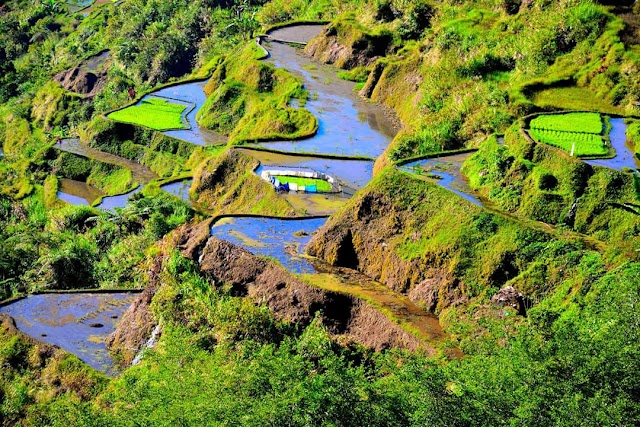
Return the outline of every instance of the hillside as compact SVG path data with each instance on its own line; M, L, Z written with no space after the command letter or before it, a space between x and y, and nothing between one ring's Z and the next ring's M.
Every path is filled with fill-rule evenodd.
M98 1L10 0L0 3L0 417L0 426L282 425L293 426L631 426L640 425L640 183L640 5L638 1L557 0L142 0Z

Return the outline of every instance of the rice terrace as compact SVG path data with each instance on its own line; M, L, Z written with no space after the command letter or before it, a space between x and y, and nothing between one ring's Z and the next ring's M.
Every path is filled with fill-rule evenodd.
M573 155L580 156L601 156L606 155L610 152L602 136L604 128L603 121L600 115L595 113L566 113L568 114L548 115L541 115L530 121L531 135L541 142L561 148Z
M10 0L0 3L0 393L0 426L496 426L640 426L640 28L640 0L573 0L95 0Z
M149 97L143 99L136 105L120 110L114 112L108 115L110 119L121 122L141 125L157 130L185 129L186 126L182 118L183 113L188 107L188 105L177 104L167 99L156 97Z

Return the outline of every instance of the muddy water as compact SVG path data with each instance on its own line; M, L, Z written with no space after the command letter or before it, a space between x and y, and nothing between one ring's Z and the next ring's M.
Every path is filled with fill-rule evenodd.
M167 98L187 103L191 106L185 112L184 119L191 129L163 131L165 135L189 142L196 145L213 145L226 143L227 138L220 134L215 133L199 126L196 120L197 113L206 101L206 95L204 92L205 81L199 82L192 82L166 88L153 92L148 96L155 96Z
M259 145L280 151L367 157L375 158L382 154L396 133L393 123L388 113L379 106L364 101L353 91L355 84L338 78L336 67L328 66L304 56L300 50L285 44L274 42L264 42L271 55L267 60L275 65L301 77L310 95L310 99L305 106L317 119L319 125L317 134L310 138L298 141L285 141L264 143ZM312 33L307 25L300 28L292 27L272 32L270 36L276 38L294 37L300 31L298 40L307 39ZM319 33L321 27L315 25L315 34Z
M142 190L142 186L138 186L138 187L131 191L127 193L120 195L104 197L99 205L97 205L97 208L104 210L112 211L116 208L124 208L128 202L130 197Z
M108 60L110 56L110 50L105 50L85 60L83 66L86 70L94 73L100 70Z
M78 205L91 206L97 199L103 195L99 190L83 182L62 178L60 181L60 188L57 193L57 197L67 203L74 205ZM130 197L141 190L141 186L127 193L120 195L103 197L101 202L96 207L103 210L112 210L125 207Z
M627 127L622 118L613 118L610 120L612 127L609 135L612 146L615 151L615 157L611 159L602 159L586 160L587 163L593 166L600 166L607 167L612 169L621 170L624 168L628 168L633 170L640 169L640 161L635 156L633 152L627 143L626 131Z
M106 337L115 330L117 321L134 299L135 293L86 294L54 294L34 295L0 308L0 312L13 317L19 330L41 341L58 346L75 355L95 369L111 374L115 373L113 360L107 351L105 344Z
M85 182L63 178L59 180L60 187L57 195L58 198L72 205L84 205L89 206L97 199L103 195L98 189L89 185Z
M70 12L74 13L79 11L87 7L92 4L95 0L70 0L65 2L69 8Z
M176 182L160 186L161 190L162 190L182 199L182 200L189 201L189 190L194 179L187 179L185 180Z
M99 6L104 4L111 3L114 1L112 0L95 0L91 6L86 9L82 10L82 15L87 16L91 13ZM85 3L92 3L89 1L82 1Z
M404 165L399 169L412 173L416 173L427 178L432 178L433 182L453 192L467 200L479 206L483 206L482 202L474 195L461 171L462 164L470 155L470 153L456 155L416 161Z
M285 27L271 31L268 36L275 39L305 44L315 37L321 32L325 25L297 25L295 26Z
M297 219L288 220L282 219L246 217L226 218L218 221L212 225L211 232L212 236L228 241L242 247L259 256L271 257L276 260L288 270L294 273L313 273L315 269L308 259L302 256L302 248L309 242L311 235L325 222L327 218Z
M111 154L95 149L81 143L79 139L75 138L62 139L61 144L56 144L54 147L63 151L79 155L100 161L106 163L123 167L131 170L134 180L142 184L147 183L157 178L157 175L147 167L139 163Z

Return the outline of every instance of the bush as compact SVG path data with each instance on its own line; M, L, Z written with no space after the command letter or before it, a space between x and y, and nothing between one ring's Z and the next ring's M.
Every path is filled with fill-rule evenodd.
M549 173L545 173L541 175L539 179L538 186L541 190L550 190L554 189L558 185L558 181L557 178L553 175Z

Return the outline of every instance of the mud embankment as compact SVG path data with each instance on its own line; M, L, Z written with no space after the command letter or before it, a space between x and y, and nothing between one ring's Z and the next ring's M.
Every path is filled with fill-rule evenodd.
M111 63L109 50L106 50L83 61L78 65L60 73L55 76L54 80L67 90L89 97L93 97L103 89L107 82L107 71Z
M417 339L401 329L384 315L362 300L348 295L322 290L305 283L274 263L257 257L249 252L230 243L216 238L208 238L199 257L201 271L217 283L223 283L232 288L234 293L239 296L247 296L258 303L267 305L277 319L306 326L318 315L330 332L379 351L388 348L399 348L416 349L420 346Z
M228 242L209 236L210 220L193 226L186 226L176 232L175 244L184 256L198 262L202 273L217 284L227 286L236 297L248 297L256 303L266 305L278 320L294 323L303 327L308 325L317 317L336 338L345 343L357 343L378 351L390 348L414 350L421 348L432 352L418 338L402 329L378 310L362 299L340 293L320 289L304 282L275 263L255 256L249 252ZM147 340L156 324L149 307L158 286L157 277L152 277L150 285L125 314L115 333L109 338L110 349L119 355L124 364L129 364ZM161 258L153 270L157 273L161 267Z
M350 69L360 66L370 66L379 58L385 56L387 50L392 44L392 37L388 34L369 34L347 21L337 21L324 28L321 34L310 41L305 48L305 53L322 62L332 64L344 69Z
M355 196L347 208L330 218L311 240L306 249L309 255L320 258L331 265L357 270L385 285L393 291L407 295L413 302L432 312L440 312L443 308L463 301L462 283L452 274L446 252L449 248L442 248L442 253L420 249L432 237L427 227L428 221L447 221L447 211L453 208L448 204L455 203L461 205L449 213L453 217L462 215L469 218L481 209L461 199L445 202L446 198L451 199L450 193L429 183L406 179L398 172L386 173L381 185L387 187L384 191L372 186L365 192ZM424 252L415 256L404 255L403 251L414 247L416 253Z

